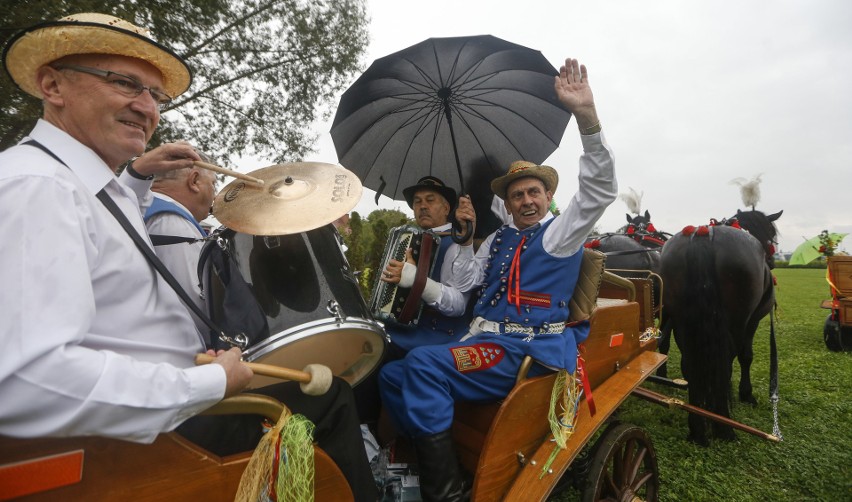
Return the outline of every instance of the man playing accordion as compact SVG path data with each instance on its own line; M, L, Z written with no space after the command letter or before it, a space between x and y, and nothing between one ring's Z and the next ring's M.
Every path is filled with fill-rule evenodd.
M421 229L431 231L441 237L435 260L420 299L424 304L418 321L412 326L404 326L388 323L386 328L391 340L388 359L399 359L414 347L455 342L467 333L470 317L467 305L471 293L462 293L454 283L454 277L458 275L455 264L461 250L460 246L452 241L449 234L451 225L448 218L455 206L456 192L436 177L427 176L420 179L417 184L402 190L407 202L414 212L415 220ZM380 279L385 282L407 288L413 285L416 266L409 250L407 262L390 259Z

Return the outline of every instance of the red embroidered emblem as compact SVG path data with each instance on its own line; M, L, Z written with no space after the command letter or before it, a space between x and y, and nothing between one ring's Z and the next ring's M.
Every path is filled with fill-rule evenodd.
M501 346L491 343L483 343L467 346L452 347L450 350L454 358L457 370L461 373L485 370L494 366L501 361L504 356L504 350Z

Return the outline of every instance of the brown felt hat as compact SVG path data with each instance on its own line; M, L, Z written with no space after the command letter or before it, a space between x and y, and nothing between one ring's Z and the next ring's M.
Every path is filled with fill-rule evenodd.
M3 55L4 66L11 78L22 90L35 97L42 98L35 77L39 68L65 56L80 54L98 54L128 56L146 61L158 69L164 78L163 92L174 98L186 91L191 83L191 72L186 62L170 49L154 41L147 30L110 15L94 13L82 13L68 16L56 21L41 23L28 28L15 35L6 46Z
M558 174L555 169L549 166L541 165L537 165L531 162L518 160L512 163L509 168L507 174L495 179L491 183L491 188L494 194L505 199L508 186L514 181L520 178L527 177L534 177L539 179L544 183L546 190L555 193L558 183Z

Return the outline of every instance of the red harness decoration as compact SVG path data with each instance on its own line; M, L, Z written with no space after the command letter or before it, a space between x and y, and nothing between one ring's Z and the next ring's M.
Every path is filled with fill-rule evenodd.
M520 254L527 236L523 236L516 250L510 266L510 273L508 283L508 291L507 300L510 305L514 304L516 305L518 314L520 314L521 309L520 286Z

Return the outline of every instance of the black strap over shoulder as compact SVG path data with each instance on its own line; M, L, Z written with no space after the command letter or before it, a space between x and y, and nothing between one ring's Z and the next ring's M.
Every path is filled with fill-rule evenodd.
M190 237L183 237L167 235L149 234L151 241L154 246L159 246L176 244L185 243L192 243L204 240Z
M215 333L221 338L233 340L232 345L245 349L248 344L244 334L240 333L233 337L228 337L197 305L169 271L147 243L140 235L106 192L102 189L95 195L119 223L149 263L172 288L178 295L185 305ZM30 140L22 144L37 147L68 168L67 164L46 147L35 140Z

